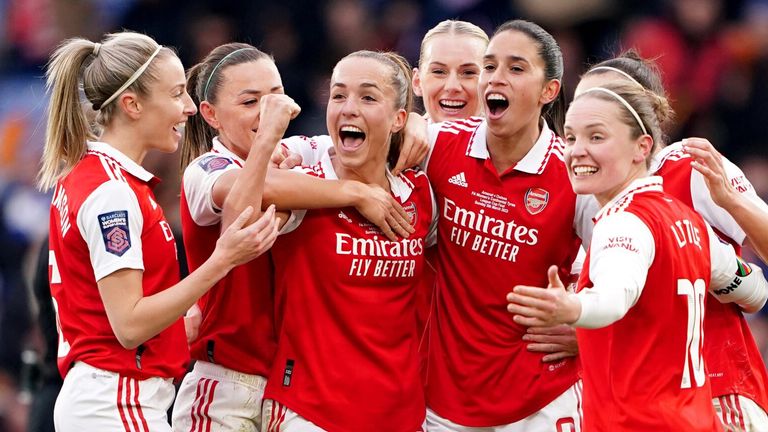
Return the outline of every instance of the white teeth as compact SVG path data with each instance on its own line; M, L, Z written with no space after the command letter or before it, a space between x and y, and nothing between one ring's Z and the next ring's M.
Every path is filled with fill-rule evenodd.
M350 125L346 126L342 126L340 130L340 131L344 132L363 133L362 129L359 128L355 126L351 126Z
M598 169L597 167L585 166L574 166L573 169L574 174L578 176L586 175L590 175L595 173L599 170Z
M500 94L496 93L492 93L487 95L487 100L492 100L507 101L507 98L504 96Z
M460 108L466 105L466 101L454 100L440 100L440 104L445 106L450 107Z

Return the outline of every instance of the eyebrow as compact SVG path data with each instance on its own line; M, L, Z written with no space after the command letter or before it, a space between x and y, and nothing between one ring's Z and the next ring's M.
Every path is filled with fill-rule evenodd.
M373 82L364 82L360 84L360 87L367 88L374 88L380 91L382 91L381 90L377 84ZM331 87L333 88L334 87L347 88L347 85L343 83L332 83Z
M244 89L238 93L238 97L239 96L246 94L260 95L263 93L259 90L251 89ZM281 86L276 86L271 88L269 92L274 92L279 90L283 88L282 84Z
M443 66L447 67L448 65L445 63L444 63L437 61L433 61L429 64L430 66L434 65ZM460 63L459 67L475 66L479 66L475 63L469 62L461 64Z
M507 55L509 56L505 56L505 58L512 62L521 62L530 63L526 58L514 55ZM496 56L493 54L488 54L484 56L484 60L495 60Z

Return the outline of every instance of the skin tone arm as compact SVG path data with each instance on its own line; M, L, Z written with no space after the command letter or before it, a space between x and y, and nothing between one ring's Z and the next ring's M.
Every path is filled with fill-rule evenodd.
M204 294L234 267L255 258L260 252L260 245L267 243L271 245L277 234L277 228L274 216L274 208L270 208L260 220L244 228L246 221L251 219L254 212L252 207L248 207L224 232L217 242L216 247L210 258L186 278L175 285L151 296L144 297L142 285L143 271L134 269L125 269L114 272L98 281L99 291L111 326L119 342L127 349L133 349L159 333L179 318Z
M259 215L261 211L265 177L270 157L279 141L282 137L290 121L299 114L300 108L290 97L280 94L271 94L263 96L260 100L260 118L259 127L253 139L249 153L243 167L226 194L222 208L222 230L226 229L244 208L251 206L257 209L257 213L247 223L253 222ZM217 188L214 184L214 199L223 193L222 188L229 185L217 181L222 184Z
M745 233L750 244L764 262L768 262L768 214L736 191L729 181L722 161L722 157L708 140L700 138L688 138L683 140L683 149L693 157L692 166L703 175L713 201L729 213Z

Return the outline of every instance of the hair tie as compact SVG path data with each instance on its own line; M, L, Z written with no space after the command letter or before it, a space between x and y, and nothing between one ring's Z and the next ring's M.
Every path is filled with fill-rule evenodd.
M157 48L149 57L134 73L125 83L106 100L99 106L99 110L106 106L116 98L120 94L125 90L134 82L138 79L147 68L151 62L161 50L164 47L160 44Z
M96 42L93 47L92 54L97 57L100 50L102 44L97 42Z
M251 47L244 47L246 48L241 48L233 51L228 54L221 59L214 67L209 75L204 88L203 97L203 101L208 100L208 89L212 79L218 68L230 57L236 53L246 50L255 49Z
M645 90L645 87L628 73L624 71L614 67L608 66L598 66L589 70L587 73L590 73L597 70L606 70L614 72L622 75L630 81L634 83L641 88Z
M599 91L608 94L616 99L623 105L627 108L636 120L641 129L644 135L648 135L646 128L637 112L623 97L611 90L601 87L593 87L581 93L582 95L589 92L595 91Z

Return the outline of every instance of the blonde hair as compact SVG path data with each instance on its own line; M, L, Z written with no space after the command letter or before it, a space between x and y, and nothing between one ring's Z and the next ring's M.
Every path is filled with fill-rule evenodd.
M58 179L70 171L86 152L86 141L97 138L88 121L80 94L81 88L91 108L96 111L95 123L102 127L110 123L117 109L117 103L103 104L116 92L148 61L148 68L124 90L143 95L148 94L149 84L157 79L156 59L150 61L150 57L159 49L156 57L176 56L173 51L159 45L149 36L131 32L107 34L100 44L81 38L74 38L64 41L52 55L46 70L47 89L51 94L48 110L48 119L41 168L38 174L38 186L42 191L52 188Z
M419 67L421 67L425 57L426 46L432 39L440 35L470 36L479 39L487 46L489 42L489 37L481 28L476 25L469 22L457 20L444 20L428 31L422 40L420 48L419 61Z

